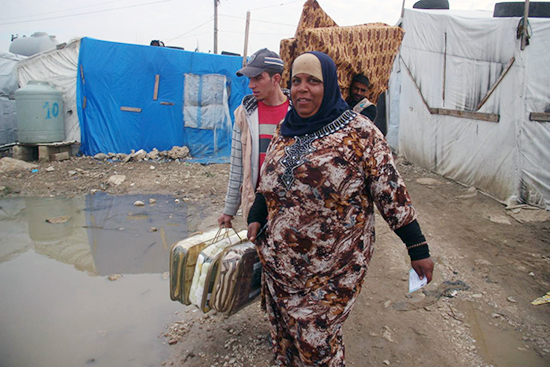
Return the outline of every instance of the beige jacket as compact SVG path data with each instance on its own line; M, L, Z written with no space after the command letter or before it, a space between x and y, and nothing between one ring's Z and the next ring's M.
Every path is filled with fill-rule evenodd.
M259 177L259 123L257 101L253 95L248 95L243 98L243 103L234 111L235 119L233 130L229 180L225 203L224 213L228 215L235 216L240 206L242 207L243 217L247 219L249 210L253 203L255 198L255 189L257 185ZM289 90L282 89L284 94L290 99Z

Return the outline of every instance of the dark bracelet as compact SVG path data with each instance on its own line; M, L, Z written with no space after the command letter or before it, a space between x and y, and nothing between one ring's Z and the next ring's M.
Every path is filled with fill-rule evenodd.
M424 236L416 219L410 223L395 230L395 232L401 239L407 247L410 246L421 243L426 241Z
M427 245L427 243L428 242L424 241L423 242L407 246L406 245L407 250L408 250L419 247L425 245Z

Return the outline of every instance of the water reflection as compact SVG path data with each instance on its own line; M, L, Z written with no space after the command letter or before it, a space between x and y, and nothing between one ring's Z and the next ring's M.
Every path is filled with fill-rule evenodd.
M24 200L11 198L12 199L5 199L0 202L0 264L10 260L31 248L32 244L28 240L28 235L27 222L24 215L25 208L25 204Z
M69 198L21 198L0 200L0 331L0 366L77 366L91 364L105 366L141 366L160 365L168 353L168 349L157 336L183 306L170 300L168 280L160 275L169 270L169 251L171 244L198 230L204 217L203 208L197 204L177 203L170 196L112 196L97 194L92 196ZM111 274L123 274L122 279L112 282L104 277ZM145 206L137 207L133 205L136 200L145 201ZM149 204L149 198L157 199L154 204Z
M172 197L155 195L145 197L141 195L123 196L113 196L101 193L84 197L64 198L24 198L24 206L16 204L17 200L6 201L0 212L0 225L7 224L3 233L13 232L13 223L6 224L11 220L20 222L21 213L25 214L29 237L36 252L42 254L66 264L70 264L93 275L163 273L169 269L168 258L171 245L199 229L199 225L204 217L202 209L198 206L175 202ZM146 206L133 206L136 200L144 201ZM25 231L23 227L14 232ZM154 199L154 203L149 204L149 199ZM3 256L0 252L0 263Z
M196 231L201 218L197 214L203 211L194 207L190 208L186 205L177 203L164 197L154 197L155 203L149 205L148 197L144 200L143 196L111 196L103 194L96 195L86 197L86 224L90 247L97 271L101 275L107 275L115 273L126 274L153 273L161 273L169 270L168 256L171 245L183 238L187 237L190 231ZM136 199L145 202L145 206L133 206Z
M91 275L97 275L93 258L88 245L88 236L85 229L86 221L84 214L85 204L85 197L61 198L25 198L25 215L27 219L29 237L33 242L35 251L63 263L73 265L76 269L87 272Z
M58 242L63 240L72 234L74 230L75 219L78 209L75 207L79 204L72 198L31 198L25 198L26 215L30 240L38 242ZM49 223L55 221L56 219L59 223Z

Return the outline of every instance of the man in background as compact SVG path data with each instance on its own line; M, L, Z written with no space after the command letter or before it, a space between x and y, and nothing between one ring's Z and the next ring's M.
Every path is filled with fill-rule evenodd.
M351 109L369 118L382 133L385 137L387 133L386 109L385 96L386 96L385 92L380 95L375 106L367 97L367 92L370 86L368 78L361 74L357 74L352 80L350 87L348 99L346 101Z
M349 97L346 101L351 109L358 113L360 113L368 118L372 121L374 121L376 116L376 106L366 98L368 89L370 84L368 78L362 74L358 74L354 76L350 85L349 93Z

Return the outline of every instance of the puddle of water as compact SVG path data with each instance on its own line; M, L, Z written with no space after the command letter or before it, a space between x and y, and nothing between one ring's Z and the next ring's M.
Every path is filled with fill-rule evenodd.
M204 215L202 207L176 202L169 196L112 196L97 194L92 196L71 198L17 198L0 200L0 322L0 365L4 367L19 366L144 366L159 365L169 354L169 349L158 336L173 319L176 311L182 311L185 307L169 299L169 280L162 275L169 270L169 252L171 244L198 230ZM150 197L157 199L155 204L136 207L132 204L137 200L148 203ZM122 278L109 282L107 275L122 274ZM45 219L57 219L59 223L47 223Z
M457 304L459 310L464 313L467 322L471 327L472 336L477 342L475 343L478 352L486 363L500 367L515 367L519 366L542 367L548 367L549 361L543 358L533 350L532 346L526 347L527 342L523 341L521 332L518 332L504 320L492 318L490 311L480 310L478 305L468 301L464 301ZM500 324L500 327L494 325L496 323Z

